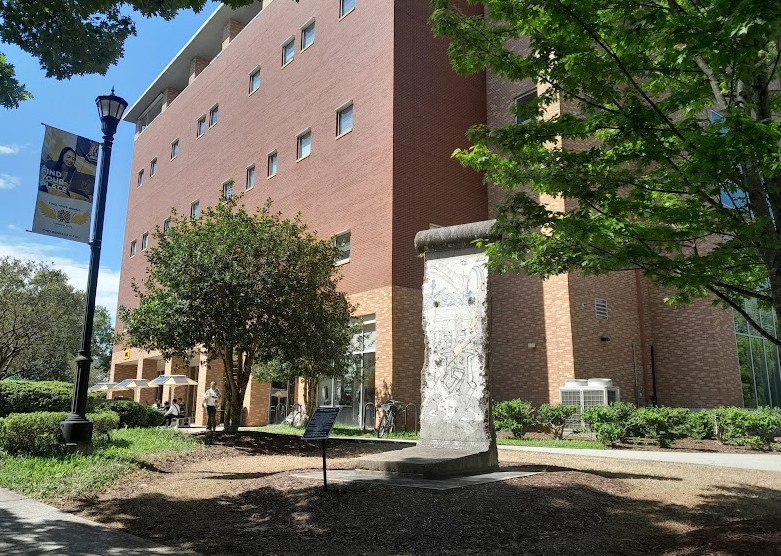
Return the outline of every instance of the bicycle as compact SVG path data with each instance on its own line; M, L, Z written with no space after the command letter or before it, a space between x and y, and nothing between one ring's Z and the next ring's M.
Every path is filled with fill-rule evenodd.
M377 431L378 438L382 438L387 433L393 432L395 424L395 418L398 402L393 400L389 400L380 406L383 413L378 426Z

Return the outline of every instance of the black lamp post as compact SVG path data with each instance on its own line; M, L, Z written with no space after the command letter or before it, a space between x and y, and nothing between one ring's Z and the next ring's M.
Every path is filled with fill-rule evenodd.
M72 402L71 413L60 425L65 444L72 444L85 451L91 451L92 423L86 419L87 395L91 361L91 346L96 293L103 229L106 196L112 148L114 136L127 104L125 100L115 95L112 87L111 95L97 96L96 103L102 124L103 140L101 152L101 162L96 200L96 216L94 221L86 296L85 314L80 349L76 358L77 368Z

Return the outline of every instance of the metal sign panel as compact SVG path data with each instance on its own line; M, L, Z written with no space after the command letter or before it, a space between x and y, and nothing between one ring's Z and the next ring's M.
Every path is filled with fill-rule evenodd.
M339 407L318 407L315 411L309 421L302 438L306 440L324 440L328 438L341 408Z

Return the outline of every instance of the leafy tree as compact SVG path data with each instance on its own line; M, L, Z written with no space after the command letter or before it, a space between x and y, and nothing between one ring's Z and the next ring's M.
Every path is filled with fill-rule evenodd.
M139 303L137 308L120 307L120 317L126 326L126 338L130 344L149 350L159 350L164 357L185 356L195 346L201 346L211 358L223 360L225 369L226 431L236 431L239 425L243 400L253 365L277 359L301 366L305 362L315 367L327 367L338 362L335 352L346 352L349 334L334 332L349 325L350 307L344 295L336 289L338 278L334 265L337 250L331 241L320 240L298 219L285 219L278 213L272 213L270 202L251 215L233 199L206 209L197 220L172 214L171 227L164 232L158 228L154 235L158 243L147 250L148 266L146 280L133 286Z
M114 329L111 320L111 316L108 310L104 307L100 306L96 306L93 322L93 334L91 346L91 354L92 360L90 378L90 382L100 382L108 379L110 371L114 338Z
M84 295L70 286L64 273L41 264L3 257L0 261L0 379L14 375L31 379L72 380L75 356L79 346L84 304Z
M203 8L206 0L168 0L151 2L144 0L131 0L122 2L95 0L48 0L44 2L24 2L9 0L0 0L0 42L16 45L38 59L48 78L65 79L73 76L96 73L105 74L108 68L122 57L125 39L136 34L135 23L131 15L133 10L144 17L160 16L167 20L173 18L181 9L192 9L197 12ZM0 52L0 107L15 108L31 95L15 77L14 67ZM235 8L251 4L253 0L226 0L225 4Z
M485 179L507 190L495 225L503 239L489 247L495 267L519 269L543 277L574 270L595 274L624 269L639 269L658 285L676 289L669 301L676 304L709 295L743 315L760 333L777 344L781 343L773 325L755 321L743 308L743 298L755 298L781 314L781 191L781 137L778 87L781 35L781 12L776 3L754 0L662 0L645 3L623 0L484 0L486 17L466 16L448 0L434 0L433 30L450 39L451 64L460 72L490 71L509 80L538 83L539 97L517 108L517 125L494 129L481 124L470 131L473 147L454 154L464 165L485 172Z

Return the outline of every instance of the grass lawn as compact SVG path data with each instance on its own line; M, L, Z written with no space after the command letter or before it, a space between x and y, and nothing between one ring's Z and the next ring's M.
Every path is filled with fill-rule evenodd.
M516 438L498 438L496 444L503 445L545 447L589 449L606 449L605 445L601 442L586 440L563 440ZM332 431L332 436L337 437L342 436L372 438L376 438L376 432L371 430L364 431L359 427L352 427L341 425L335 425ZM277 434L295 435L299 436L303 434L304 429L286 425L270 425L253 430ZM418 440L417 433L400 431L392 433L383 438L402 440Z
M72 499L91 495L101 491L123 474L139 468L149 457L168 453L191 452L200 448L200 443L189 435L168 429L122 429L111 432L111 440L100 440L96 442L94 451L91 455L67 454L51 457L11 456L0 455L0 486L34 498L43 500L62 499Z

